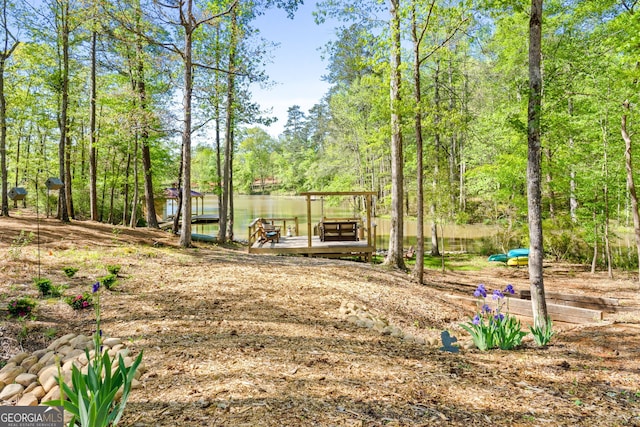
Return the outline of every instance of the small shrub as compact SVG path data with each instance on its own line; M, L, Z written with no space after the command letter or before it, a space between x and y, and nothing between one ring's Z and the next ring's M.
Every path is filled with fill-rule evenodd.
M72 278L77 272L79 269L75 267L65 267L64 266L63 271L68 278Z
M33 281L36 286L43 297L49 296L53 287L50 279L42 278L34 278Z
M111 290L117 285L117 276L114 274L109 274L100 279L100 282L106 289Z
M44 298L45 297L57 298L61 296L65 286L57 286L53 285L50 279L40 278L34 278L33 280L38 289Z
M64 300L75 310L83 309L90 308L93 306L93 298L91 293L85 292L83 294L72 297L68 297Z
M106 268L108 272L112 275L117 276L120 270L121 270L121 266L119 265L107 265Z
M36 302L32 299L28 297L22 297L24 298L15 299L9 302L7 309L9 313L10 317L25 318L31 316L33 311L36 306Z
M32 241L34 237L33 233L25 234L24 230L22 230L17 238L13 240L11 246L9 250L10 257L15 261L19 260L21 256L23 247L27 245Z

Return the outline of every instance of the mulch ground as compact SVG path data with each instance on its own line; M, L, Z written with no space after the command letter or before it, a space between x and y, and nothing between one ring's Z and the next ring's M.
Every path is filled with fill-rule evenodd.
M101 290L102 327L106 335L126 339L133 352L143 351L146 369L141 388L132 392L121 425L134 426L469 426L480 425L521 426L640 426L640 303L638 282L620 272L611 280L604 273L590 274L584 266L551 265L545 271L546 290L621 298L626 311L605 314L605 321L580 325L559 325L551 346L541 349L528 340L514 351L462 349L458 355L440 351L438 345L421 344L377 332L346 320L339 307L350 302L412 335L435 340L445 328L464 342L469 337L459 326L471 313L451 296L469 296L480 282L492 289L511 283L518 289L528 288L526 270L492 266L473 272L427 272L426 285L414 284L407 274L367 264L339 260L248 255L244 249L203 244L189 249L178 248L176 238L165 232L117 227L85 221L65 225L54 219L36 220L32 214L22 211L0 219L0 310L14 297L38 294L31 280L39 275L68 286L65 295L81 294L106 273L106 265L121 265L119 283L113 291ZM5 359L21 350L34 351L67 332L92 334L95 324L92 310L74 311L60 299L40 300L35 319L22 324L12 319L2 321L0 357ZM80 268L71 280L61 270L68 265ZM21 246L20 232L40 235Z

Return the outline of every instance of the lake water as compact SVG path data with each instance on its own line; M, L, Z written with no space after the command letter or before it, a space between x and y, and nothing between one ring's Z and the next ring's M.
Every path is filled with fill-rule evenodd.
M239 195L234 197L234 235L236 239L247 239L247 229L250 223L257 218L289 218L298 217L299 225L299 235L307 235L306 202L306 197L299 196ZM444 226L445 251L466 251L473 252L479 247L479 238L495 235L495 228L483 224L463 225L452 224ZM356 201L350 197L344 197L342 201L337 201L335 197L331 199L319 198L311 202L312 224L317 224L322 217L366 217L366 212L360 213L359 208L355 207ZM371 218L376 225L376 248L381 249L387 248L390 225L390 221L386 218ZM218 214L218 208L217 197L213 195L206 195L203 202L198 199L197 214ZM416 220L407 218L404 222L405 247L415 246L416 240ZM193 225L193 233L217 236L218 224ZM425 223L425 229L426 249L430 250L430 223ZM164 216L172 214L175 208L175 202L168 200L165 209ZM194 214L196 207L196 202L194 198Z

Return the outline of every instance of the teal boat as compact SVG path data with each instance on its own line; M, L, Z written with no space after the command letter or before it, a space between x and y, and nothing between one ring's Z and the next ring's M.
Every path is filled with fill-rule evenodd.
M501 262L506 263L508 259L508 258L507 254L494 254L490 256L489 255L488 261L495 262Z
M507 255L508 258L527 257L528 257L529 253L529 249L527 248L516 248L518 249L513 249L508 252Z

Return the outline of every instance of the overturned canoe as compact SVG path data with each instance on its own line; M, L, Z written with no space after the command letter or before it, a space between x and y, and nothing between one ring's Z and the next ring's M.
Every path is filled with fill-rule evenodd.
M508 259L508 258L507 254L493 254L488 257L488 261L495 262L502 262L506 263Z
M529 253L529 249L527 248L516 248L518 249L513 249L508 252L507 255L508 258L524 257L528 257Z
M507 261L507 265L510 266L524 266L528 265L528 257L526 256L519 256L517 257L509 258Z

